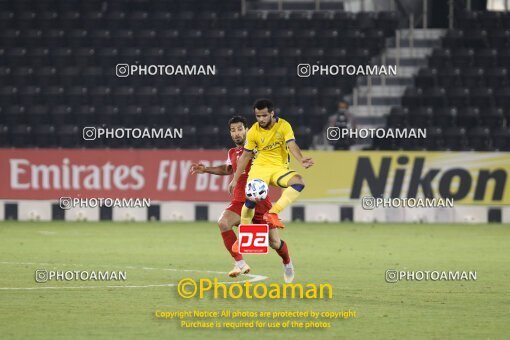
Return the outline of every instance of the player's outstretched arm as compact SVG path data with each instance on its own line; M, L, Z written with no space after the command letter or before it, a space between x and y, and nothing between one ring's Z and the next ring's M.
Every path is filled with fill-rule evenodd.
M313 159L309 157L304 157L301 152L301 150L295 141L290 141L287 143L289 150L296 160L300 162L302 164L304 168L308 168L314 165Z
M204 165L200 163L193 163L190 168L190 173L193 174L207 173L215 175L231 175L233 171L232 166L230 165L224 164L219 166L211 167L207 167Z
M233 178L229 185L228 190L231 195L235 187L241 175L245 170L249 162L253 157L253 152L248 151L244 151L239 158L237 162L237 168Z

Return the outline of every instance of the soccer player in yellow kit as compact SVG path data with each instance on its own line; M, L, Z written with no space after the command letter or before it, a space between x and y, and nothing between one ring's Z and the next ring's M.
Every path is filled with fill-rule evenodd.
M263 217L264 221L271 227L285 228L277 215L298 198L305 186L303 179L298 173L290 168L290 153L306 168L311 167L314 163L312 159L303 156L299 147L296 143L291 125L283 119L275 116L273 103L267 99L259 99L254 104L253 108L257 121L248 131L244 151L238 160L238 167L229 186L229 192L232 192L248 162L255 156L248 177L248 181L255 179L262 179L266 184L284 188L281 197ZM246 199L241 212L241 224L250 224L254 215L256 203ZM292 282L294 275L292 262L285 266L285 276L286 282Z
M306 169L314 164L312 159L303 157L300 148L296 143L291 125L281 117L275 117L273 103L266 99L258 99L254 105L254 110L257 121L248 131L244 147L245 151L238 160L238 167L233 179L229 185L229 192L232 192L249 160L255 157L248 175L248 181L255 179L262 179L266 184L285 188L280 198L264 216L264 220L271 226L279 228L285 228L277 214L297 199L305 185L302 177L295 171L290 168L290 152ZM242 209L241 218L241 223L251 223L254 212L255 202L247 201Z

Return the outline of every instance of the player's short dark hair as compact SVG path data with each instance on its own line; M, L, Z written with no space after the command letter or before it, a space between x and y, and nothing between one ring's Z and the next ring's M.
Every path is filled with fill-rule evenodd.
M262 110L266 108L267 108L269 112L272 112L274 109L274 105L272 101L268 99L258 99L254 102L253 109Z
M229 120L228 125L230 129L231 125L231 124L238 123L242 123L245 128L247 127L247 121L244 117L240 116L234 116Z

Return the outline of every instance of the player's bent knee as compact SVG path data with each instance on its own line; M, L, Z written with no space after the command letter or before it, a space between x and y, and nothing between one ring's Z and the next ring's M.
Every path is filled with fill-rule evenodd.
M295 175L289 180L288 185L288 186L301 185L302 185L304 189L304 187L305 185L303 177L300 175Z
M275 235L270 232L269 237L269 246L273 249L277 249L280 247L281 243L281 241L277 233L276 235Z
M222 218L223 219L219 219L217 223L219 228L222 232L230 230L232 227L226 220Z

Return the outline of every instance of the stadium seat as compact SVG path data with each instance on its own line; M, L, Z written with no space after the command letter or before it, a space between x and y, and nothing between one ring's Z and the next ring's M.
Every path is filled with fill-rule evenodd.
M71 106L65 105L56 105L51 107L50 112L49 110L50 114L51 125L55 126L59 126L72 124L73 120L73 109Z
M295 133L296 141L301 148L306 149L310 148L312 142L313 136L310 127L304 126L299 126L295 131Z
M144 28L148 26L149 13L145 11L134 11L127 13L126 18L130 23L130 26L134 28L135 30L139 30Z
M446 92L444 88L435 87L433 88L424 89L421 102L423 104L419 106L443 107L446 106L447 97L446 96Z
M218 46L216 47L228 46L228 42L226 39L226 31L221 29L214 29L207 31L203 34L205 38L211 46Z
M38 105L38 106L27 107L25 111L26 117L27 117L27 121L34 125L47 124L50 120L49 114L50 108L47 106L42 105Z
M121 112L120 108L116 106L110 105L103 106L81 106L79 109L87 112L87 115L91 118L95 116L98 124L103 125L110 127L119 122L122 121L123 115L123 111Z
M283 107L285 110L283 114L284 114L285 119L289 121L292 126L302 126L306 123L304 117L305 113L303 108L299 106L289 106L291 105Z
M451 48L460 48L464 47L463 39L464 35L463 31L459 29L453 29L448 31L445 35L442 40L443 44L444 47Z
M98 87L93 87L89 89L89 96L91 100L91 102L95 105L106 105L110 104L111 100L111 90L109 87L103 86L96 86Z
M33 128L35 137L34 142L37 147L55 147L57 144L57 138L54 127L50 125L38 125Z
M467 88L451 88L447 90L448 104L450 106L454 106L460 108L466 107L469 106L470 98L470 90Z
M510 87L504 87L506 88L501 88L496 90L495 96L496 104L497 106L502 107L506 109L510 109Z
M462 71L458 68L450 68L442 69L438 70L437 77L438 85L445 88L458 87L462 87L463 83L463 76Z
M51 59L53 64L58 67L71 66L75 64L72 60L72 50L69 48L53 47L49 49ZM57 44L56 42L55 45Z
M303 86L305 87L298 87L295 91L295 95L294 102L299 105L315 106L320 104L318 103L320 103L318 99L319 89L315 87L307 86Z
M143 112L144 115L146 120L146 123L151 126L157 126L162 125L167 123L166 118L165 120L166 112L166 108L161 106L154 105L152 106L144 107Z
M473 90L471 94L473 95L475 90L481 87L486 87L486 78L485 72L483 68L470 68L465 70L461 76L462 85Z
M189 107L180 105L179 106L175 106L169 115L168 113L166 118L169 124L176 126L184 126L190 124L192 119Z
M16 85L19 86L31 85L31 84L35 83L34 74L34 69L30 67L17 67L12 70L12 80L15 81Z
M462 127L469 128L477 126L480 124L480 112L478 108L470 107L466 108L460 109L457 112L457 126Z
M387 126L393 128L406 128L408 125L408 114L407 109L404 109L400 107L393 107L387 117Z
M503 49L498 51L498 63L500 67L508 67L510 60L510 44ZM510 35L510 31L508 31L509 37Z
M7 105L14 105L18 104L19 101L18 96L18 88L13 86L0 86L0 101L4 106Z
M419 144L422 146L427 150L434 151L439 151L444 149L445 147L445 141L443 135L442 129L438 127L431 127L427 129L427 138L426 138Z
M296 94L296 90L292 87L287 86L283 86L281 87L277 87L273 93L274 97L277 98L278 104L279 102L282 107L286 106L289 106L294 104L294 98Z
M19 98L12 98L19 100L19 103L23 103L25 105L35 105L42 104L44 100L41 95L41 88L37 86L26 86L19 89ZM57 91L59 87L52 87L48 88L45 88L45 93L50 95L54 94L58 97ZM52 91L56 91L53 94ZM49 99L48 97L46 101Z
M130 127L144 123L145 117L143 113L143 109L141 106L133 105L128 105L126 106L119 107L120 116L122 120L122 124L125 126Z
M187 149L193 149L197 147L202 147L205 145L210 145L208 144L197 145L197 128L194 126L185 125L187 126L182 126L183 136L185 136L185 138L179 139L175 139L173 144L178 148Z
M1 123L6 124L13 127L20 124L27 124L28 122L24 106L12 105L8 106L4 105L2 108L0 118L1 116Z
M505 122L504 113L503 109L499 108L494 108L486 107L481 109L481 113L480 116L481 120L481 124L486 127L488 127L492 129L500 127L505 126Z
M491 150L491 144L490 131L488 128L480 127L476 127L467 131L467 135L469 144L472 150L487 151Z
M421 89L420 89L409 87L408 89L407 87L401 101L403 106L406 107L410 108L422 106L422 95L423 93Z
M24 148L25 147L30 147L34 146L32 130L31 126L27 125L21 125L17 124L19 125L14 125L11 131L11 142L12 140L11 146Z
M418 74L415 78L415 86L419 88L428 88L433 87L437 85L437 71L438 70L434 69L423 68L419 70ZM439 84L443 86L445 85L443 84Z
M510 151L510 129L501 127L496 129L492 130L492 136L493 146L496 150L501 151Z
M5 125L0 125L0 145L4 147L10 147L12 142L11 143L11 138L10 133L9 126Z
M220 146L219 141L220 140L219 135L220 131L218 127L209 125L207 126L198 126L197 131L197 141L198 145L203 146L207 145L212 147L213 148L223 147L224 146Z
M444 128L452 127L456 125L457 109L455 108L438 108L434 110L433 115L434 126L438 126Z
M486 30L482 29L467 28L466 30L465 28L465 33L463 39L465 43L465 44L471 48L476 48L480 49L483 48L487 48L489 45L488 34Z
M82 127L85 126L91 126L103 123L108 124L112 124L113 122L106 119L108 116L102 112L98 115L98 119L96 119L96 109L94 106L84 105L79 106L72 109L75 114L76 119L74 121L75 124Z
M309 120L305 123L311 127L312 131L316 134L323 130L323 129L327 123L328 116L328 112L326 108L318 106L314 106L308 110L305 110L305 119Z
M135 89L135 101L137 105L147 107L147 106L156 105L158 102L158 90L156 87L148 86L144 86Z
M86 105L88 102L88 89L87 87L79 86L71 86L67 88L66 88L64 92L64 100L61 102L67 101L68 104L73 105Z
M476 50L475 53L475 64L480 67L482 67L486 69L499 66L498 65L498 51L495 49L491 48L487 48L487 49Z
M77 126L71 125L65 125L58 128L57 131L58 145L65 148L74 148L79 147L81 138L81 132Z
M485 72L485 81L487 86L493 89L496 89L510 86L508 71L506 68L491 68L486 71Z
M454 127L447 128L443 131L444 145L445 149L451 151L461 151L468 150L468 140L466 135L466 131L464 128Z
M419 107L421 108L414 109L410 111L408 116L409 126L419 128L426 128L432 126L433 118L433 109L430 107Z

